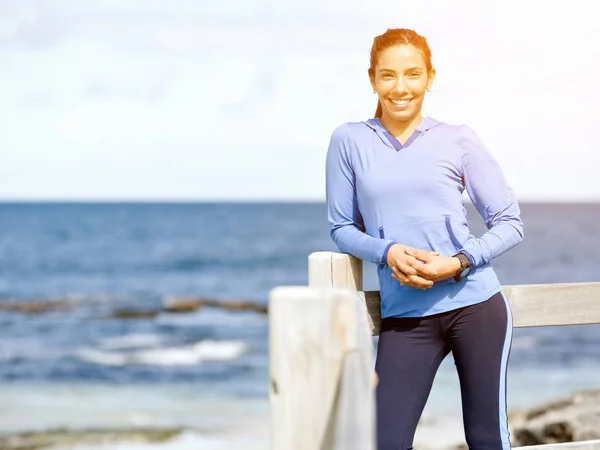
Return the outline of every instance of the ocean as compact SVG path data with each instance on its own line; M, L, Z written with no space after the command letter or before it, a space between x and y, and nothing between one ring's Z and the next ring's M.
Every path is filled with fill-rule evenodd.
M188 430L176 440L162 445L123 444L106 448L224 449L229 448L268 448L268 333L266 314L208 306L186 314L160 311L165 302L180 298L214 299L221 303L242 300L265 306L270 290L277 286L307 285L307 258L311 252L337 250L330 238L323 203L0 203L0 302L66 301L74 307L33 314L0 310L0 432L61 428L72 429L127 426L176 427ZM521 204L526 240L493 262L502 284L525 284L600 281L600 204ZM523 409L585 388L600 388L600 325L515 330L509 369L509 410ZM460 439L460 396L451 356L440 369L416 440L434 446L441 429L448 438ZM367 263L364 268L365 290L378 289L374 265ZM477 212L468 204L469 222L475 236L486 230ZM150 316L135 318L116 317L124 308L156 312Z

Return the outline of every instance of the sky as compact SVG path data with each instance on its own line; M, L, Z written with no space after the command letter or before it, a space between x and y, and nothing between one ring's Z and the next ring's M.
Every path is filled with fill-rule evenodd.
M97 0L93 2L49 0L0 0L0 200L324 201L324 162L331 131L343 122L372 118L376 101L368 80L369 50L374 36L390 28L413 28L428 39L438 77L424 104L424 114L446 122L471 125L497 159L513 189L521 201L599 201L600 131L600 28L596 25L595 3L585 0L547 2L541 0L489 2L478 0L438 0L403 2L396 0Z

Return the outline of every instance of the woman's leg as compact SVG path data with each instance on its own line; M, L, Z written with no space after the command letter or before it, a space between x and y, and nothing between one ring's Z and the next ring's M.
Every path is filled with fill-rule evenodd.
M425 318L391 318L383 320L378 345L376 366L379 382L376 392L377 410L377 450L403 450L412 448L415 431L430 392L434 378L440 364L449 351L448 345L444 342L439 317Z
M512 318L509 305L502 293L497 293L487 301L464 308L445 318L445 327L449 336L460 382L466 441L470 450L510 450L510 442L507 418L506 393L506 374L512 336Z

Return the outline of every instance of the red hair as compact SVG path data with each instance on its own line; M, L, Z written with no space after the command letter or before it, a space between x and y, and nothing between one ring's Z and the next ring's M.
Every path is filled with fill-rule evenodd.
M410 29L387 29L385 33L375 37L371 48L370 57L370 66L368 71L371 78L374 78L376 66L381 52L391 47L399 45L411 45L422 52L425 61L428 74L432 72L431 51L425 38L414 31ZM382 114L382 110L381 103L378 101L375 117L381 118Z

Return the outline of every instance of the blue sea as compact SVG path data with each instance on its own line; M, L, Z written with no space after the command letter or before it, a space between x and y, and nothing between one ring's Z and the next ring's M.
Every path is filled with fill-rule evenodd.
M235 439L243 439L247 449L254 438L256 448L268 448L268 316L253 311L237 312L219 308L203 308L188 314L160 313L153 317L134 319L115 318L112 313L124 308L158 310L166 302L179 298L215 299L221 302L245 300L266 306L269 291L279 285L307 285L307 259L310 252L336 250L329 236L324 203L5 203L0 205L0 301L43 301L66 300L77 302L74 308L35 314L0 311L0 431L62 427L75 428L122 425L178 425L200 433L167 448L236 448ZM502 284L523 284L600 281L600 204L525 204L521 204L526 236L522 244L493 261ZM600 388L600 326L516 329L509 367L509 409L525 408L584 388ZM460 434L455 417L460 415L460 398L453 363L449 357L441 367L425 415L424 427L419 439L426 442L429 430L444 428ZM477 212L468 205L469 221L474 235L486 230ZM374 265L365 264L365 290L378 289Z

